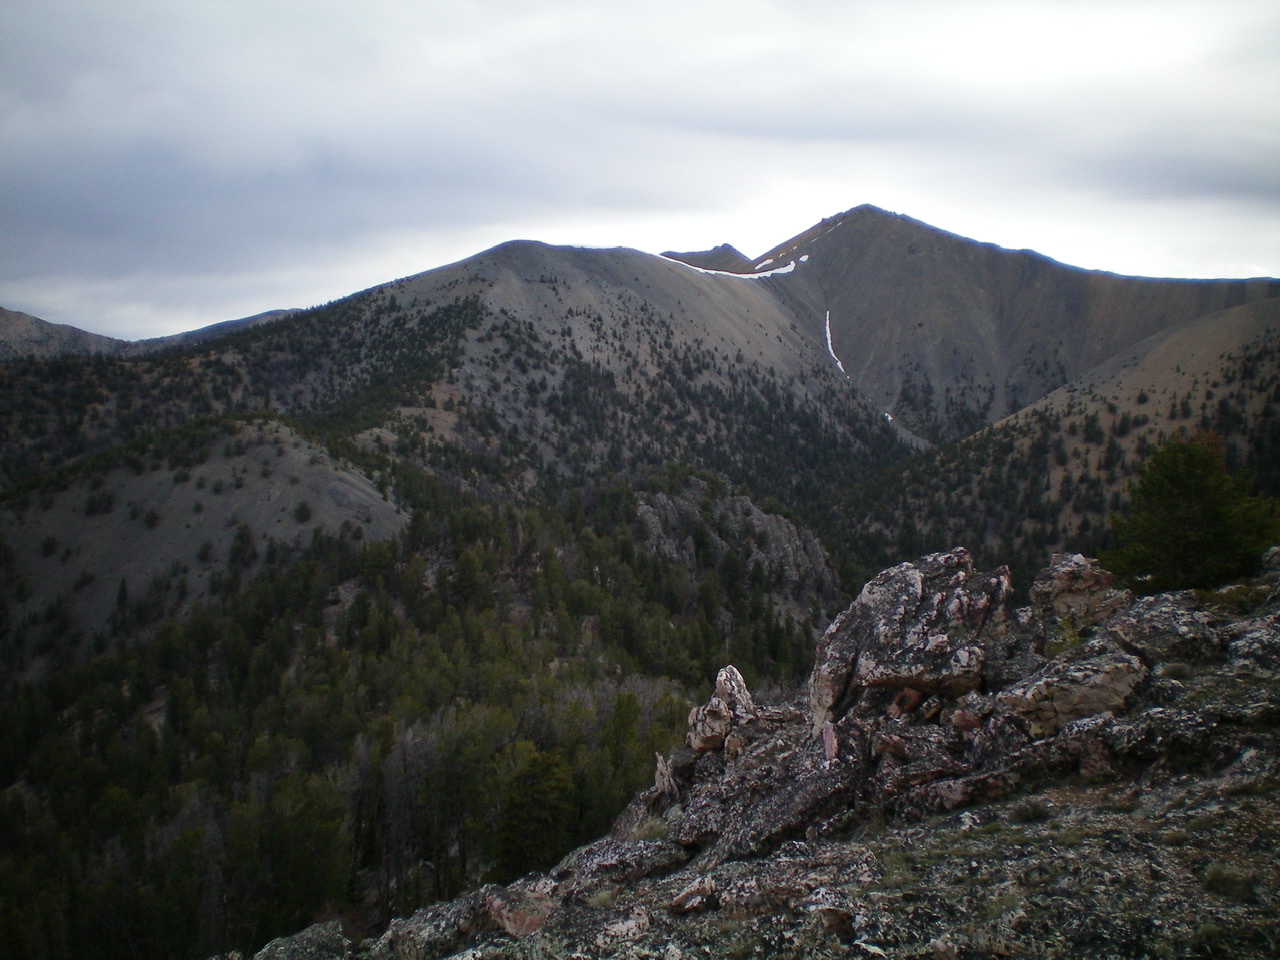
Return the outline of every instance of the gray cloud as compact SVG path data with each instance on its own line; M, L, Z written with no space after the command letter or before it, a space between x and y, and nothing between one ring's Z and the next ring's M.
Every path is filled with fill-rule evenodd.
M175 4L129 0L16 0L0 19L0 305L134 337L284 305L303 305L460 257L513 235L661 249L728 241L758 252L822 217L865 200L981 239L1037 248L1059 259L1129 272L1182 273L1280 272L1276 201L1280 12L1262 2L950 2L655 2L623 9L586 2L427 4L390 0L322 4L269 0Z

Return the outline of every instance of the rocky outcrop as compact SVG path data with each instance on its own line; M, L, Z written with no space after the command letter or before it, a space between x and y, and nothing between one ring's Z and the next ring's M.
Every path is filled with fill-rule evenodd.
M820 642L809 687L815 733L826 722L847 712L871 687L959 696L981 685L988 637L1003 632L1006 600L1012 591L1007 567L988 574L978 574L967 551L960 549L889 568L867 584L851 607L834 620Z
M345 960L352 956L353 943L346 935L339 920L314 925L298 935L273 940L254 956L254 960Z
M753 722L757 717L757 711L752 697L740 672L731 665L722 669L717 675L714 695L707 704L692 709L688 717L689 732L685 740L691 748L700 753L723 748L732 730Z
M790 704L757 705L737 669L724 667L709 702L691 711L688 745L658 760L654 787L636 797L607 837L572 853L550 872L418 911L360 949L372 958L496 957L891 956L901 957L1199 955L1268 956L1280 933L1280 871L1275 854L1280 782L1280 570L1249 588L1257 603L1244 614L1181 592L1136 600L1112 588L1108 574L1083 556L1058 556L1034 583L1027 608L1010 609L1008 571L977 572L968 553L958 549L894 567L875 578L821 638L807 692Z
M766 512L746 496L727 496L699 478L691 477L679 493L647 493L637 505L636 513L647 549L695 570L700 555L714 558L718 564L728 562L772 585L771 594L784 602L781 613L798 622L806 620L814 605L829 610L840 592L829 559L816 535L778 514Z
M1027 722L1030 735L1034 738L1049 736L1076 720L1104 713L1122 711L1127 700L1147 674L1147 668L1139 659L1120 652L1107 642L1096 642L1085 646L1068 658L1053 661L1027 679L1001 692L998 700Z

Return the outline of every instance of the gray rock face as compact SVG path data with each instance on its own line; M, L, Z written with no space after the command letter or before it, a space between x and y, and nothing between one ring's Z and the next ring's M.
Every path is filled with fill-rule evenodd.
M591 956L677 957L734 955L927 957L1028 955L1070 957L1194 955L1211 935L1221 955L1267 958L1280 933L1280 861L1274 850L1280 795L1280 570L1261 582L1268 599L1247 617L1201 607L1189 592L1135 600L1111 587L1107 574L1083 556L1061 556L1036 580L1029 607L1009 611L1008 571L976 572L968 553L958 549L887 570L869 584L823 636L806 694L791 704L758 705L735 668L721 670L711 701L691 711L689 745L658 761L654 787L636 797L607 837L571 853L550 872L418 911L360 948L369 958ZM314 951L273 955L328 958L318 940Z

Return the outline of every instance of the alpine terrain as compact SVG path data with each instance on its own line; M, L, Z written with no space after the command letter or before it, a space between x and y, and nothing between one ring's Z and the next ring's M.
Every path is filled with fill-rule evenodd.
M864 205L825 220L754 260L730 247L655 255L517 241L308 310L278 310L165 339L130 344L0 310L0 954L9 957L705 957L709 956L1090 957L1273 956L1279 943L1280 557L1280 287L1278 279L1158 280L1091 272L946 233L906 217Z

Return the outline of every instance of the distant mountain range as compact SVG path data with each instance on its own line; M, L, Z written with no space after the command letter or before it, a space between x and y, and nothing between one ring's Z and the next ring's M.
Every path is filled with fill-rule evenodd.
M931 441L954 438L1013 413L1161 330L1201 316L1280 295L1280 282L1268 279L1215 281L1157 280L1125 277L1069 267L1029 251L1012 251L970 240L864 205L818 224L752 262L719 267L753 275L795 263L794 271L775 280L781 295L789 300L796 321L812 338L823 336L819 323L829 322L831 348L859 392ZM674 255L698 265L729 264L735 252L722 247L705 254Z
M0 361L29 356L137 356L178 346L188 346L219 337L238 330L277 320L297 312L293 310L272 310L249 317L217 323L196 330L168 336L137 341L127 341L88 332L69 325L51 323L23 313L0 308Z
M825 348L858 393L918 435L934 442L964 435L1021 409L1158 332L1196 318L1280 295L1280 281L1266 278L1246 280L1156 280L1074 269L1029 251L1012 251L960 237L866 204L825 220L753 261L728 245L697 253L665 253L662 258L703 268L703 280L661 270L661 260L631 251L549 247L523 243L506 244L471 259L378 288L424 296L445 284L460 288L459 274L490 269L503 278L502 290L483 297L489 310L544 309L543 299L512 288L513 282L556 276L560 268L577 309L608 309L608 295L625 290L654 306L663 305L678 325L701 330L707 343L748 345L757 338L769 344L755 351L793 372L809 361L804 352ZM295 314L296 310L275 310L178 335L133 343L98 336L8 311L0 312L0 356L97 354L127 356L198 343ZM729 276L768 281L749 295ZM778 356L771 343L795 338ZM744 329L742 319L753 309L753 326ZM632 278L624 277L629 261L636 263Z
M1280 280L1153 280L1080 270L1037 255L968 240L868 205L824 220L753 261L726 244L709 251L654 256L627 249L598 250L519 241L307 311L277 310L171 337L128 344L7 311L0 314L0 357L10 357L0 474L11 483L162 428L239 410L268 410L317 422L346 422L352 440L385 449L474 489L528 496L537 489L639 474L673 461L707 468L795 510L846 510L841 530L826 533L836 552L868 566L887 561L909 541L922 547L945 530L980 550L984 542L1035 563L1025 516L1012 521L1007 510L970 534L979 480L956 474L954 488L970 491L968 505L947 519L927 520L945 494L904 484L868 500L864 484L917 449L969 436L1009 417L1013 423L1066 405L1103 422L1104 435L1125 409L1124 470L1113 461L1088 499L1092 509L1066 519L1052 506L1036 540L1059 545L1098 527L1134 460L1134 448L1170 432L1186 398L1196 423L1230 428L1243 449L1270 459L1268 387L1262 380L1205 401L1201 385L1239 375L1218 368L1244 350L1274 350ZM1023 473L1070 474L1076 465L1055 462ZM1055 441L1076 446L1086 435L1078 430ZM1085 459L1081 483L1092 484L1094 461ZM1004 497L1025 484L1003 478ZM1219 423L1224 402L1235 412Z

